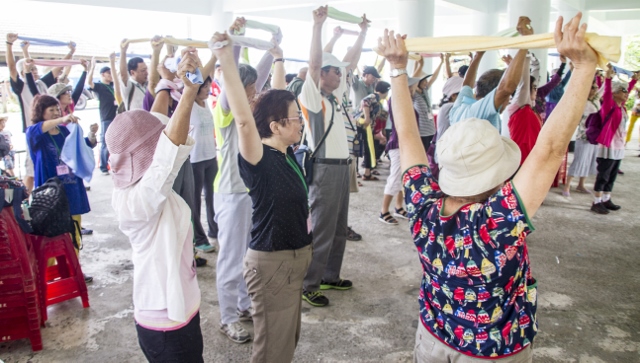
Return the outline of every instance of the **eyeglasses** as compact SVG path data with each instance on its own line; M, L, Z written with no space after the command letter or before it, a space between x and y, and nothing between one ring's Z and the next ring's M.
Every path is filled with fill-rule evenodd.
M297 117L283 118L278 121L276 120L272 121L274 122L289 121L296 121L296 120L303 124L304 120L304 119L301 112L299 111Z
M341 76L341 69L338 67L337 67L336 67L329 66L325 68L328 68L327 72L330 72L332 70L334 71L336 75Z

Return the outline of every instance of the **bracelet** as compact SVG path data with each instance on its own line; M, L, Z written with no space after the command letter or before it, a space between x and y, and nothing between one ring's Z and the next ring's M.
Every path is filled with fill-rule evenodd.
M13 45L13 43L6 41L6 44L11 45Z
M277 62L283 62L284 64L285 60L284 58L277 58L273 60L274 65Z

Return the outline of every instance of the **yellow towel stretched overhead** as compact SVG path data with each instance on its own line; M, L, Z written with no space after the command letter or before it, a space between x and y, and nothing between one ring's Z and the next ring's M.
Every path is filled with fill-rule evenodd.
M530 49L555 48L554 33L547 33L527 36L513 37L468 36L409 38L405 41L407 49L410 53L459 52L482 51L505 49ZM611 36L603 36L593 33L587 33L586 39L589 44L598 54L600 67L605 67L608 62L617 62L621 56L620 52L621 46L621 37ZM379 55L380 53L378 49L374 49Z

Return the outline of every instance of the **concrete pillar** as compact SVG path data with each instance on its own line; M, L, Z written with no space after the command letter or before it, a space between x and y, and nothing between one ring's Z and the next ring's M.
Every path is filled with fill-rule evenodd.
M554 27L558 16L562 16L565 24L574 17L576 16L579 11L582 11L583 15L581 23L588 22L589 16L589 11L585 10L583 5L574 6L564 1L558 1L557 6L558 12L557 17L550 19L550 24L553 24ZM560 64L559 58L555 57L550 57L551 63L549 66L549 69L557 68ZM549 30L553 31L553 27Z
M509 0L508 5L508 18L510 27L516 27L519 16L528 16L531 20L531 24L536 34L547 33L550 31L549 23L550 21L550 0L540 0L536 1L526 0ZM547 49L537 49L532 51L540 61L541 73L541 79L539 83L542 84L546 83L546 73L548 69L547 65L548 51Z
M499 21L499 15L496 9L492 9L490 5L486 12L480 12L474 16L474 20L473 24L475 32L475 35L492 36L503 29L498 29ZM486 71L498 67L499 51L487 51L483 57L478 70L478 77Z
M232 12L224 12L224 0L211 0L212 6L211 20L212 28L212 34L217 31L221 32L228 29L234 19Z
M402 34L407 34L408 37L432 37L434 33L435 11L435 0L397 0L398 25L397 30ZM426 58L423 69L426 73L430 74L433 69L433 63L431 58ZM413 70L413 64L410 62L409 70L410 74Z

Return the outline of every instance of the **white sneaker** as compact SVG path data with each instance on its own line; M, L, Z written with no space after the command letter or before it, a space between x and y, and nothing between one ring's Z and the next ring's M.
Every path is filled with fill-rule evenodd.
M220 332L224 334L231 340L236 343L240 344L245 343L251 340L251 336L243 327L240 322L235 322L230 324L221 324L220 328Z

